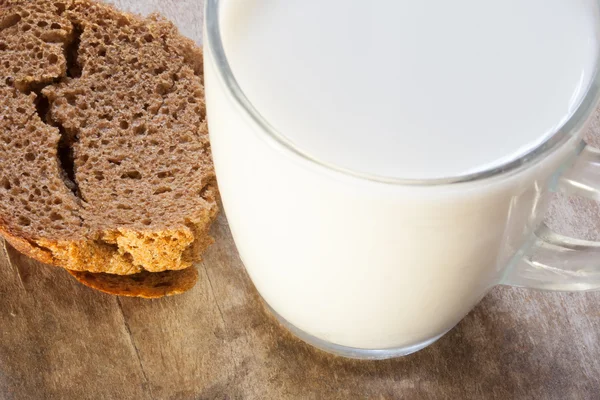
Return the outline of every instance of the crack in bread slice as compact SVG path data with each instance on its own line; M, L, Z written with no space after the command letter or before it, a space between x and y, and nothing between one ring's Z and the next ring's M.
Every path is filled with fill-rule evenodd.
M206 124L201 51L192 41L181 36L173 24L156 15L145 18L120 12L109 6L89 0L0 0L0 107L0 234L20 251L42 262L71 270L118 275L128 275L189 269L211 243L209 228L217 214L217 193Z

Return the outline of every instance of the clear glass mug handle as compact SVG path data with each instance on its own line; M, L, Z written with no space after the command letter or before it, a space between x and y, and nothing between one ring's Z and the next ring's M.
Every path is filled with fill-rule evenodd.
M600 242L575 239L555 233L544 224L536 232L534 240L522 252L521 257L504 279L502 284L513 286L556 291L585 291L600 290ZM561 175L557 184L557 189L566 194L582 196L596 200L600 200L600 150L583 143L583 150L573 166Z

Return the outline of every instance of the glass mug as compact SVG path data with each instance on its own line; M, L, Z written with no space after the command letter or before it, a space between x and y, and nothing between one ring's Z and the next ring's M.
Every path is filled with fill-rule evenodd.
M223 204L240 256L259 293L281 323L306 342L325 351L352 358L381 359L411 354L433 343L457 324L497 284L552 290L582 291L600 289L600 243L567 238L550 231L542 222L552 190L600 199L600 152L582 142L583 127L599 101L600 78L596 76L578 110L550 139L528 154L501 167L466 176L440 180L400 180L358 174L321 161L295 147L257 112L236 83L223 48L219 25L220 0L207 0L205 12L205 79L208 119L214 161Z

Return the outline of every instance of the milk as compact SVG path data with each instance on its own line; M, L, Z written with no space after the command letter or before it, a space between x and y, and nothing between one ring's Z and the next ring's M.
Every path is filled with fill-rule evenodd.
M220 23L225 54L238 84L257 111L297 149L294 153L272 138L236 103L220 77L210 46L205 50L205 76L209 124L214 161L224 206L240 255L256 287L267 303L292 325L314 337L338 345L366 349L404 348L431 340L454 326L494 285L500 283L516 253L523 248L542 219L554 172L573 158L580 131L550 155L512 173L485 180L454 185L412 186L388 184L333 171L297 154L301 153L337 168L385 178L422 179L453 177L483 171L519 158L553 135L578 107L594 75L598 43L598 6L591 0L515 0L479 1L411 0L363 2L342 0L315 1L227 0L222 3Z
M226 0L222 23L224 44L233 73L255 108L276 128L303 150L318 159L357 171L386 176L410 178L437 178L477 172L516 158L546 140L578 105L594 71L598 43L596 27L597 11L593 0L468 0L450 1L440 0L360 1L332 0L322 1Z

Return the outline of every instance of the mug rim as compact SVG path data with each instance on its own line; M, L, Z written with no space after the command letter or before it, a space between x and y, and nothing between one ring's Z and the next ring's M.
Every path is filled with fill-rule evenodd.
M396 177L366 173L358 171L325 161L313 156L296 145L286 136L273 127L269 122L252 104L238 83L231 68L223 45L220 27L220 8L221 0L205 0L205 43L211 53L216 64L216 72L220 80L225 86L233 100L257 127L281 149L292 155L297 156L311 163L337 173L367 181L406 186L435 186L480 181L499 176L517 172L535 164L553 153L565 144L582 128L596 108L600 99L600 51L596 60L593 76L580 103L559 128L543 142L517 158L496 166L472 173L432 179L415 179Z

